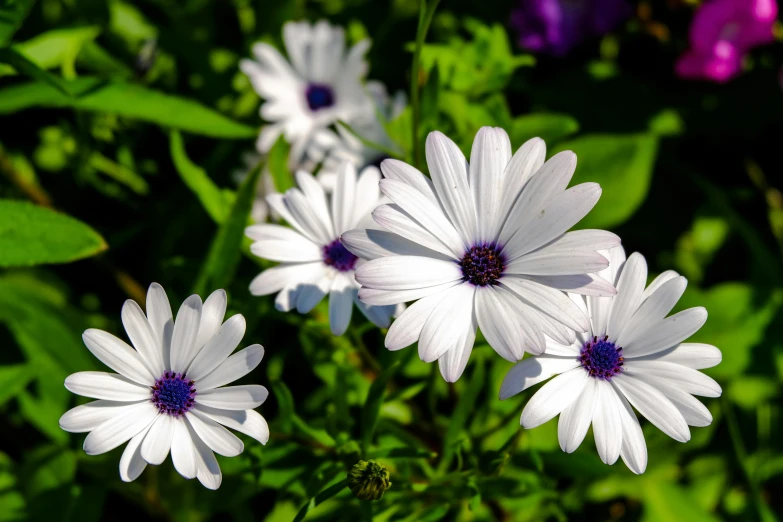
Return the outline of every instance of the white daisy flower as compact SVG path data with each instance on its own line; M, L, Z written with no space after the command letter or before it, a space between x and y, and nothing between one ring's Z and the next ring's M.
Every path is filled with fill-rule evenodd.
M268 426L263 417L254 410L265 401L269 392L261 385L223 386L244 376L259 364L264 354L263 346L255 344L231 355L245 333L245 318L238 313L223 322L227 302L224 290L215 291L203 304L198 295L190 296L182 305L174 322L166 292L154 282L147 292L147 317L135 301L125 301L121 316L127 334L136 350L113 335L102 330L90 329L83 333L84 344L104 364L118 373L88 371L72 374L65 381L65 387L75 394L100 400L75 407L64 414L59 421L62 429L69 432L89 432L82 446L88 455L102 454L128 442L120 461L120 477L127 482L135 480L148 464L160 465L170 452L175 469L186 479L196 478L209 489L218 489L223 477L213 451L227 457L239 455L244 449L243 442L224 427L228 427L246 434L265 444L269 437Z
M381 175L377 168L368 167L357 177L355 166L345 163L338 177L336 188L329 199L323 188L310 173L299 171L295 174L299 188L291 188L284 194L267 195L268 204L293 228L272 224L252 225L246 229L246 235L253 240L250 251L259 257L282 263L259 274L250 284L250 293L261 296L277 293L275 305L278 310L286 312L296 308L299 313L309 313L328 293L330 326L333 334L342 335L350 322L354 302L366 317L379 327L389 327L390 319L397 311L397 306L371 306L357 300L358 286L354 277L355 269L363 262L341 245L340 236L345 231L370 222L370 212L382 201L378 186Z
M266 100L260 109L261 118L271 123L262 129L257 144L258 152L267 153L282 132L292 146L290 161L292 167L297 164L312 133L340 120L350 122L372 111L372 104L363 89L362 82L367 70L364 57L370 45L369 40L362 40L345 53L345 36L342 28L333 26L322 20L313 25L308 22L288 22L283 27L283 37L290 63L270 44L256 43L252 50L257 61L245 59L240 62L240 68L248 77L257 93Z
M400 90L391 98L384 85L375 81L368 81L366 87L375 105L375 111L368 113L366 120L353 122L352 129L366 141L363 141L340 125L336 130L324 129L315 133L308 144L303 167L307 170L315 171L316 166L320 165L317 174L317 178L327 191L332 191L336 183L337 174L343 163L348 161L360 169L370 165L379 166L382 160L389 158L387 150L395 152L397 156L403 154L398 145L393 141L385 129L384 124L397 118L407 106L406 95ZM368 146L366 142L380 145L384 149Z
M362 286L358 297L368 304L385 305L418 300L393 323L386 337L386 347L395 351L418 341L420 359L429 362L437 360L445 380L455 382L463 372L472 349L478 327L496 352L512 362L522 359L524 352L541 353L546 348L544 333L567 344L575 338L574 330L585 331L590 325L578 307L561 290L591 295L614 295L615 289L607 282L591 274L606 268L608 261L596 251L617 246L621 240L614 234L598 230L567 231L592 209L602 192L599 184L585 183L566 189L577 164L573 152L560 152L544 164L545 146L541 139L528 140L512 157L509 139L503 129L481 128L473 143L470 165L454 142L436 131L427 137L426 156L432 180L405 163L389 159L382 163L381 191L394 202L373 211L374 220L388 231L355 230L343 235L343 243L355 254L369 261L358 269L355 277Z
M707 311L701 307L691 308L666 317L684 292L688 281L673 271L662 272L645 290L647 267L644 257L635 252L626 262L622 246L607 252L611 263L600 275L616 284L618 293L613 297L584 297L572 294L571 298L590 317L590 328L569 345L549 342L545 354L522 360L509 371L501 386L500 399L506 399L536 384L558 375L539 389L526 405L521 415L521 426L532 429L560 414L558 432L561 449L569 454L578 448L592 423L597 450L604 464L613 464L619 456L634 473L644 473L647 463L647 449L641 428L631 406L662 431L677 441L685 442L690 439L689 426L707 426L713 421L709 410L693 396L719 397L722 389L715 381L697 370L717 365L721 360L721 351L711 345L683 342L702 327L707 318Z

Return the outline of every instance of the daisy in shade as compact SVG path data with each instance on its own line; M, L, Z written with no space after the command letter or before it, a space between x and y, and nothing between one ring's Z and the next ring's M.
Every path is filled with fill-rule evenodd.
M611 465L620 457L635 474L644 473L647 463L646 444L633 407L659 429L677 441L685 442L690 439L689 426L707 426L713 421L709 410L693 396L719 397L722 389L715 381L697 370L717 365L721 360L721 353L715 346L683 342L702 327L708 316L703 307L690 308L667 317L685 290L687 280L673 271L662 272L645 290L647 267L644 257L636 252L626 260L622 246L609 251L610 265L601 275L618 286L615 297L586 297L572 294L571 299L590 317L590 328L571 344L549 343L545 354L522 360L509 371L501 386L500 399L506 399L536 384L557 376L537 391L528 402L521 415L521 426L532 429L560 414L558 432L561 449L569 454L578 448L592 423L597 450L603 462Z
M378 327L388 327L397 306L374 306L363 303L357 299L358 287L353 273L361 261L341 244L340 235L347 230L370 223L370 212L381 202L378 186L381 175L376 167L368 167L358 176L353 165L345 163L337 178L335 190L330 198L312 175L303 171L296 172L297 188L291 188L284 194L274 194L267 196L268 203L292 228L274 224L261 224L248 227L245 234L254 241L250 251L259 257L282 263L259 274L249 285L252 295L266 295L277 293L275 305L278 310L286 312L295 308L300 313L309 313L328 293L330 326L333 334L342 335L350 322L354 304Z
M541 139L529 140L512 156L509 138L502 129L482 127L473 143L470 165L454 142L436 131L427 137L426 154L431 180L416 169L398 160L385 160L381 167L385 177L379 188L394 203L380 206L373 213L374 220L386 230L354 230L342 236L348 250L369 261L357 269L356 279L362 286L358 297L370 305L387 305L416 300L392 325L385 340L387 348L395 351L418 341L420 359L430 363L437 360L445 380L455 382L463 372L472 349L478 326L489 344L505 359L518 362L526 352L542 353L546 346L544 333L568 345L575 337L574 329L584 333L590 325L584 315L562 290L590 295L611 296L616 292L610 283L592 275L607 267L608 261L596 250L614 247L620 243L618 236L598 229L566 232L592 209L601 194L600 186L590 182L566 189L575 170L576 156L571 152L560 152L544 164L545 146Z
M349 122L372 112L372 104L363 89L362 82L368 68L363 58L370 45L368 40L360 41L346 52L344 30L322 20L313 25L308 22L287 22L283 28L283 37L290 63L270 44L256 43L252 49L256 61L245 59L240 62L240 68L248 77L257 93L266 100L260 109L261 118L271 123L262 129L256 147L262 154L268 152L281 132L292 146L290 161L292 167L298 163L313 132L341 120Z
M90 329L83 333L84 344L104 364L119 373L86 371L69 375L64 386L73 393L98 400L71 409L60 418L60 427L67 432L89 432L82 447L89 456L105 453L127 442L120 461L120 478L127 482L135 480L148 464L160 465L170 452L174 466L184 478L196 478L209 489L218 489L223 478L213 451L227 457L239 455L243 450L243 442L224 427L239 431L265 444L269 437L268 426L263 417L254 410L264 402L269 392L261 385L221 387L246 375L260 363L264 353L263 346L253 345L231 355L245 333L245 319L238 314L223 322L227 302L224 290L215 291L203 304L198 295L190 296L181 306L174 322L166 292L155 282L147 291L147 317L137 303L129 300L124 304L121 317L128 336L135 349L120 339L102 330Z

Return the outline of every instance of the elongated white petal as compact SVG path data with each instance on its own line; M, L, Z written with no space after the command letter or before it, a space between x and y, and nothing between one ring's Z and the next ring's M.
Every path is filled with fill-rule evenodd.
M442 376L446 382L456 382L461 376L465 369L471 353L475 341L477 324L474 316L469 323L466 334L461 345L458 345L444 353L438 360L438 365Z
M290 284L305 284L310 283L319 279L323 276L324 271L322 262L286 264L267 269L262 272L252 280L249 288L252 295L260 296L267 295L280 291Z
M269 206L290 225L303 236L312 242L318 244L324 244L328 243L328 239L324 240L324 238L321 234L317 234L308 226L299 222L298 218L293 215L287 204L286 196L282 194L274 193L266 195L266 200Z
M626 359L624 372L655 386L658 380L664 380L673 382L680 388L689 393L696 395L710 397L719 397L722 392L720 385L710 377L699 371L676 363L661 361L641 361L634 359Z
M309 312L318 305L328 292L331 285L331 281L325 277L320 280L312 283L301 285L298 292L297 299L297 311L303 314Z
M241 454L244 448L242 441L225 428L213 420L205 416L194 410L186 414L186 419L202 441L213 451L223 456L232 457Z
M203 392L198 392L195 399L197 403L216 408L231 410L240 410L253 409L261 405L265 401L268 396L268 392L265 387L258 385L243 385L238 386L219 388L207 390Z
M632 376L626 372L613 377L612 382L623 394L634 407L655 426L674 439L680 442L687 442L690 438L690 432L687 424L681 413L661 392L639 379Z
M572 453L577 449L584 439L590 426L597 400L597 392L598 382L594 379L589 379L585 385L580 395L568 406L561 412L558 424L558 438L561 449L567 453Z
M596 404L592 422L596 448L601 459L606 464L611 465L615 463L620 454L623 440L623 431L620 411L622 407L617 393L610 383L593 379L597 384Z
M381 306L398 304L416 300L440 293L453 287L464 283L462 280L455 280L443 284L409 290L378 290L364 287L359 290L358 297L362 302L371 305Z
M262 223L251 225L245 229L245 235L254 241L263 241L276 240L286 242L298 242L304 240L312 244L310 240L306 239L302 234L288 227L276 224Z
M613 340L617 339L633 314L639 307L647 276L647 266L646 261L640 253L634 253L628 259L623 266L617 285L618 294L614 299L608 319L606 334Z
M199 296L193 295L184 301L179 310L175 321L172 339L171 356L171 367L174 372L184 372L188 367L193 358L196 354L199 347L195 345L201 317L202 309L202 302Z
M668 270L658 275L647 287L644 292L642 297L642 301L646 300L649 297L661 286L668 281L675 278L679 276L677 272L672 270Z
M615 247L621 244L621 239L615 234L604 230L587 229L567 232L550 243L546 244L546 248L556 249L563 252L588 250L592 251L607 250Z
M237 347L245 334L246 322L242 314L237 314L228 319L220 328L218 332L209 339L205 346L201 349L192 362L186 372L189 379L199 381L205 376L214 371ZM203 385L199 382L199 389Z
M714 346L701 343L682 343L671 348L654 353L650 355L639 357L634 357L635 361L652 360L664 361L675 363L698 370L713 367L720 363L722 359L722 355L720 350Z
M200 350L218 331L221 327L226 312L227 304L227 296L225 290L220 289L213 292L204 302L200 319L197 336L194 345L196 350Z
M65 388L78 395L91 398L130 402L150 399L151 395L150 387L140 385L120 375L102 372L84 371L69 375L65 380Z
M323 216L319 216L313 204L311 199L306 197L300 190L293 188L286 191L283 202L289 213L302 227L307 232L305 235L318 244L327 244L331 242L335 236L331 229L331 222Z
M473 303L475 288L468 284L462 284L448 290L444 298L432 311L422 329L419 339L419 357L426 362L432 362L439 358L447 351L451 349L460 349L464 344L466 339L470 334L471 318L473 314Z
M460 254L454 252L442 241L425 228L406 212L397 205L388 204L378 206L372 213L372 217L377 224L390 232L395 233L413 242L438 252L450 258L457 259Z
M507 265L506 272L510 275L537 276L556 276L598 272L608 265L608 261L600 254L596 252L579 252L565 256L559 252L548 252L545 248L518 258Z
M356 196L357 174L355 166L349 162L345 162L338 170L337 179L337 185L332 196L332 218L335 232L339 234L351 228L354 224L354 209L356 205Z
M381 230L368 229L360 230L347 231L341 237L342 244L351 252L358 257L369 260L396 255L407 255L428 257L445 260L449 260L450 258L436 251L413 242L397 234Z
M582 392L589 378L587 372L580 368L574 368L559 375L540 388L527 403L521 415L520 422L523 427L530 429L538 426L552 419L573 402Z
M353 300L358 291L351 286L347 278L339 275L335 279L329 293L329 314L330 328L333 335L342 335L346 330L350 322L353 310Z
M126 414L112 417L90 432L85 439L83 449L89 455L98 455L109 451L124 443L136 435L149 425L158 415L158 411L150 401L144 401L133 406Z
M568 296L561 291L524 278L510 276L500 278L501 285L507 287L527 304L537 309L576 331L585 332L590 326L588 317L584 314Z
M624 462L633 473L638 474L642 474L646 470L647 460L647 451L645 439L637 418L628 402L622 394L617 390L617 395L622 407L620 409L620 419L622 426L622 442L620 454Z
M174 432L174 418L170 415L160 414L153 422L141 446L141 456L148 464L158 465L162 463L166 458L170 450Z
M82 337L86 346L99 360L118 373L142 385L150 385L157 376L153 376L145 361L140 354L121 340L105 331L94 329L87 329Z
M681 276L672 279L661 285L658 290L648 297L634 313L630 318L616 342L619 346L634 345L648 337L650 333L650 329L655 327L673 308L684 292L687 285L687 280Z
M333 237L339 232L334 229L332 225L332 219L328 208L326 192L323 187L315 178L312 174L301 169L296 171L295 176L299 188L304 195L310 207L324 227L329 237Z
M385 329L390 327L391 319L396 313L398 306L404 308L404 304L377 306L367 304L359 300L358 295L354 293L353 303L365 317L378 327Z
M297 234L298 238L294 240L266 239L257 241L250 245L250 252L261 258L279 262L311 262L320 261L323 256L322 248L311 241Z
M173 428L173 435L171 443L171 454L172 462L175 468L180 475L187 479L195 478L197 474L197 461L196 452L192 438L184 417L178 417L174 419Z
M194 410L203 415L227 427L245 434L257 440L263 444L267 444L269 437L269 429L266 421L259 413L253 410L226 410L208 407L200 404L196 404Z
M505 168L503 175L503 187L501 204L498 213L502 220L498 223L499 231L503 226L510 210L523 188L544 163L546 154L546 144L541 138L532 138L523 144L514 154Z
M375 289L384 290L408 290L433 286L463 279L462 271L458 264L431 258L414 256L395 256L393 257L375 259L364 264L357 269L355 275L356 281L362 285Z
M576 355L565 357L546 354L523 359L511 368L506 375L501 385L499 399L503 400L522 392L526 389L559 374L569 371L579 366L579 362Z
M236 381L250 372L260 364L264 354L264 348L260 345L256 344L248 347L232 355L223 361L212 371L196 382L198 393Z
M471 243L476 232L476 217L475 208L468 184L467 162L464 156L455 143L440 132L436 131L428 135L425 146L425 152L427 163L438 198L449 219L457 230L465 243Z
M138 478L147 466L147 462L141 457L140 448L142 442L147 433L149 425L129 440L124 450L119 463L119 472L121 479L125 482L131 482Z
M135 402L119 402L107 400L97 400L71 409L61 416L59 423L60 428L68 432L78 433L83 432L88 432L96 428L103 423L115 416L122 415L127 415L139 401Z
M689 426L702 427L709 426L712 422L713 418L709 410L697 399L690 394L673 385L666 381L662 380L657 383L660 389L682 414Z
M353 210L353 216L350 226L338 232L345 233L349 228L372 226L370 214L380 204L381 195L379 187L379 183L382 178L380 170L376 167L372 165L365 167L360 173L357 183L356 190L355 204Z
M385 339L385 345L388 350L398 350L406 347L412 344L418 340L422 329L436 306L449 294L446 292L440 292L420 299L407 308L391 325Z
M701 328L707 320L707 310L702 307L695 307L680 312L658 322L647 329L648 335L644 338L635 339L623 347L627 357L638 357L653 354L679 344L687 339Z
M591 320L592 331L593 335L601 337L606 335L608 320L614 301L612 297L588 296L586 300L588 310L588 314ZM609 260L609 266L595 275L608 282L616 287L618 280L618 275L625 262L625 253L622 245L605 251L599 251L605 258Z
M475 209L478 235L476 239L480 241L493 241L500 225L497 222L501 216L498 212L504 191L503 177L504 171L512 156L509 137L502 128L482 127L475 136L471 152L469 170L469 184L472 190Z
M124 303L121 314L121 318L128 337L138 353L143 359L150 372L156 376L162 374L166 368L170 346L170 341L173 330L173 324L169 303L163 288L154 283L150 286L147 296L147 308L149 315L149 321L135 301L128 300ZM164 361L164 353L167 356Z
M421 173L418 169L403 162L395 159L386 159L381 164L381 170L385 178L403 182L410 186L415 188L426 197L434 204L438 205L440 204L436 195L432 181Z
M190 423L186 423L188 427L189 434L193 442L194 452L196 458L197 472L196 476L201 484L209 489L217 490L222 482L222 473L213 452L196 433Z
M529 316L521 311L517 303L518 297L513 294L505 287L500 285L480 287L476 289L476 300L475 313L479 328L489 344L501 357L512 362L521 360L526 351L540 353L545 348L545 340L540 330Z

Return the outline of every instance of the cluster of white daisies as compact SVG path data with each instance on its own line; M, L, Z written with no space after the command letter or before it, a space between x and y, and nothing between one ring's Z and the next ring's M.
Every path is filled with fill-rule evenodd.
M700 306L669 315L686 288L686 279L672 271L663 272L647 286L647 263L638 252L627 258L617 235L601 230L568 231L590 212L602 193L599 185L588 182L568 188L576 166L576 155L563 151L547 160L544 141L533 138L514 151L503 129L484 127L474 139L469 162L452 140L437 131L428 136L425 149L430 178L402 161L391 159L356 172L373 158L360 142L320 152L318 177L299 169L296 188L266 197L268 204L287 225L260 223L246 229L256 256L281 263L257 276L249 285L252 295L274 295L277 310L308 313L328 294L330 330L339 336L348 328L354 305L373 323L388 330L385 347L396 351L417 342L420 359L437 363L444 380L454 382L463 374L479 329L490 346L503 358L514 363L501 385L501 400L549 379L526 404L519 422L531 429L559 415L558 434L562 450L573 453L592 426L599 458L611 465L620 457L634 473L643 473L648 463L645 440L634 409L676 441L690 440L689 426L706 426L713 420L708 409L693 396L719 397L720 385L698 370L719 364L722 355L715 346L684 342L704 324L708 313ZM213 452L232 457L243 451L243 444L224 425L266 443L270 434L263 418L253 410L267 398L267 389L257 385L222 387L254 370L264 353L258 344L231 355L245 332L244 318L237 314L225 321L226 293L218 290L203 303L197 295L186 299L174 320L164 289L154 283L148 292L146 317L136 302L126 302L121 318L134 348L107 332L87 330L84 343L102 362L119 373L81 372L67 378L66 387L74 393L99 400L73 408L59 422L66 431L89 432L83 447L88 454L104 453L128 441L119 466L122 480L134 480L148 464L161 464L170 451L175 469L186 478L196 477L208 488L218 488L222 476ZM257 44L253 50L258 62L244 61L241 66L265 101L260 115L271 123L262 130L258 146L263 154L281 132L291 144L294 163L325 143L347 142L329 126L342 119L360 128L382 130L364 82L366 41L345 52L343 30L323 23L286 23L283 33L290 63L268 44ZM338 158L334 153L351 149L359 153Z

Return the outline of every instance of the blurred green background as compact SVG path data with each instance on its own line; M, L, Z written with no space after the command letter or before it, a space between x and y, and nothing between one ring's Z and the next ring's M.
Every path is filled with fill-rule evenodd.
M310 520L434 521L463 520L773 521L783 516L783 444L781 386L783 371L783 160L783 98L779 74L783 49L780 41L752 52L742 75L723 85L677 79L672 65L687 46L687 30L697 2L633 1L634 15L610 34L585 41L564 58L533 56L517 49L507 23L514 3L442 0L422 51L420 140L435 128L452 137L467 153L480 125L506 128L514 148L533 136L543 137L551 153L572 148L580 160L574 182L597 181L603 186L603 199L579 227L609 229L621 235L626 250L644 253L652 275L672 268L687 276L690 285L678 308L705 305L711 317L692 340L719 346L724 363L706 371L723 385L724 397L704 400L716 420L709 427L693 429L690 443L678 444L642 420L649 453L647 473L636 477L621 463L602 465L589 438L570 456L558 449L556 421L524 432L517 418L531 391L503 402L496 400L501 379L511 365L479 341L464 376L453 387L417 358L415 346L392 354L383 348L383 334L358 315L345 337L330 335L325 301L309 316L277 313L270 297L252 298L246 287L261 267L240 239L254 187L236 183L259 129L258 98L237 66L256 40L280 46L284 21L325 18L345 27L349 41L372 38L369 78L383 81L391 92L408 89L419 8L417 0L108 0L0 0L0 242L0 287L0 520L291 520L301 511ZM125 298L141 301L150 281L162 283L176 307L191 292L227 288L230 313L244 313L249 325L243 344L263 343L267 357L245 381L267 385L271 397L259 410L270 423L272 436L266 447L249 442L240 458L219 458L225 479L216 493L178 476L169 462L150 468L133 484L122 483L116 470L121 449L93 458L80 451L84 436L61 432L57 420L76 400L62 385L67 374L101 367L81 343L81 331L94 326L124 337L119 312ZM389 469L393 486L379 502L361 502L346 489L329 499L317 494L340 480L359 457L373 457ZM410 108L387 128L408 161L412 157ZM269 157L269 167L280 190L292 184L282 141Z

